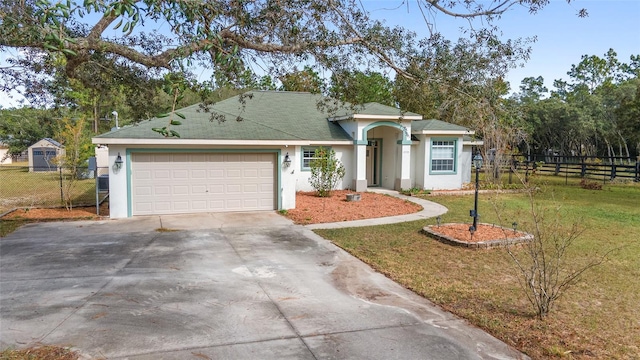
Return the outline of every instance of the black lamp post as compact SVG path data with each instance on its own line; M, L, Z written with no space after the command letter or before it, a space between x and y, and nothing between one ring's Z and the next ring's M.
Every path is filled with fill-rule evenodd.
M473 225L469 229L472 235L477 229L477 218L479 217L477 209L478 207L478 202L479 180L479 171L483 164L483 159L480 153L476 153L473 158L473 164L475 168L475 194L474 209L470 211L470 216L473 217Z

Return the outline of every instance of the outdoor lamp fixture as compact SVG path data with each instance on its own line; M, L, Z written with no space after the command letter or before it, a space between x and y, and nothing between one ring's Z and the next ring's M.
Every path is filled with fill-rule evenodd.
M475 168L475 194L474 209L470 211L470 216L473 217L473 225L469 229L472 235L477 229L477 220L479 216L477 211L478 205L479 178L479 171L483 164L483 159L480 153L476 153L473 158L473 164Z
M473 164L477 172L483 165L483 159L480 153L476 153L473 158Z
M122 168L123 162L123 161L121 156L119 152L114 163L113 169L116 173Z
M438 216L436 217L437 227L440 227L441 222L442 218L441 216Z
M517 222L513 222L512 225L514 233L515 231L516 233L518 224Z
M283 161L283 165L286 169L287 168L291 165L291 160L289 155L287 151Z

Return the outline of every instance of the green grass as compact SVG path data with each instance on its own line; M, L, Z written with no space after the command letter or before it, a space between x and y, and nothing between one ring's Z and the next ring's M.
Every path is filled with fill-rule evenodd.
M60 173L56 172L29 172L28 167L0 165L0 214L17 207L44 207L63 206L61 199ZM89 204L95 204L95 179L86 179L84 180L77 180L71 191L74 205ZM63 189L70 176L63 174Z
M578 186L579 179L569 179L569 185L564 185L565 178L537 176L531 179L541 188L537 195L539 206L560 207L563 224L570 225L577 221L584 231L570 252L570 263L580 265L613 249L606 262L584 274L582 282L567 291L546 319L538 321L519 284L514 266L503 249L473 250L448 246L426 237L419 231L424 225L435 224L435 219L399 224L363 228L316 230L320 235L331 240L383 273L446 309L455 313L537 359L564 356L580 359L607 358L640 359L640 285L640 184L605 185L603 190L584 190ZM498 207L507 228L515 220L524 231L531 225L528 213L529 202L525 194L507 194L495 195L481 194L479 205L480 222L499 223L494 208ZM425 197L448 207L449 212L443 216L443 222L470 222L469 209L473 208L473 195Z
M0 219L0 237L4 237L13 232L23 225L29 222L28 220L11 220L7 221Z

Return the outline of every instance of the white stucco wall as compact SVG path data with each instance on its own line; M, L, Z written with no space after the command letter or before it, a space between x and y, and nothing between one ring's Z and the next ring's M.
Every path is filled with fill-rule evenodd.
M427 161L424 157L427 151L426 147L427 143L426 136L424 135L415 135L419 142L411 148L413 149L412 156L415 156L413 160L414 160L415 167L413 171L414 177L413 181L415 187L421 188L425 188L425 176L426 166Z
M108 149L109 182L109 202L110 218L124 218L128 217L128 211L127 178L127 169L129 160L126 156L126 147L115 145L110 145ZM123 165L120 171L116 172L113 166L117 156L120 152L123 161Z
M345 131L348 134L354 139L358 139L361 133L362 128L356 120L352 119L348 119L346 120L342 120L337 122Z
M461 180L463 184L471 182L472 158L472 145L463 145L463 149L460 160L460 168L462 172L462 178Z
M341 183L339 184L338 189L350 189L352 185L352 180L355 173L354 157L353 155L354 145L333 145L329 146L325 146L334 150L336 154L336 158L340 161L345 168L345 175ZM291 171L296 171L294 191L314 191L315 189L310 185L309 180L311 176L311 170L302 170L302 146L296 146L295 159L292 160Z
M445 190L460 189L462 185L463 174L467 172L468 170L464 168L462 161L463 156L463 147L462 136L458 137L456 143L456 153L457 157L456 172L452 174L444 174L430 173L430 154L432 137L428 136L424 136L424 168L422 172L424 177L422 188L429 190ZM451 135L444 137L433 137L433 139L452 139Z

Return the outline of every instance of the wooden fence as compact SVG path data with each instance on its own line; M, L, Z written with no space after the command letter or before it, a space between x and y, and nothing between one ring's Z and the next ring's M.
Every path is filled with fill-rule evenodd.
M528 180L528 176L533 173L570 177L577 177L595 180L610 181L617 179L625 179L640 182L640 160L635 158L619 157L603 158L584 156L531 155L513 155L511 159L511 164L509 171L517 171L525 173L525 180Z

